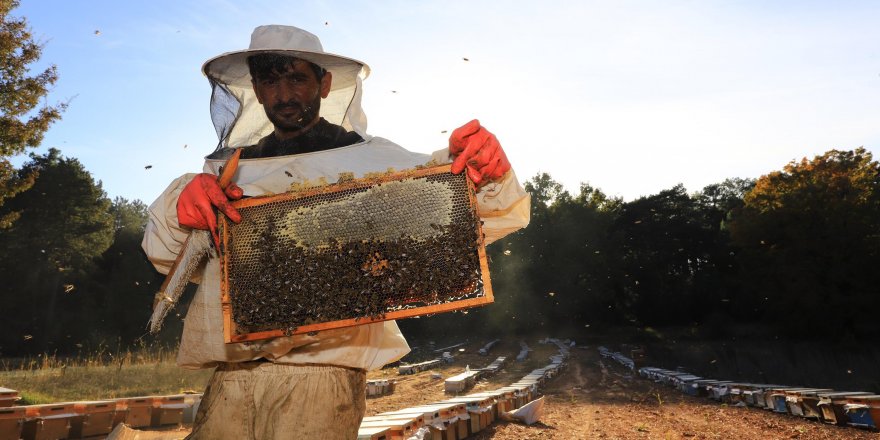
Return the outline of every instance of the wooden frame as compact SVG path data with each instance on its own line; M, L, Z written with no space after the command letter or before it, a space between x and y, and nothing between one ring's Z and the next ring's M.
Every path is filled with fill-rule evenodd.
M277 337L359 325L389 320L462 310L491 303L494 301L485 249L485 241L476 201L476 189L470 179L466 179L467 183L468 202L476 219L477 249L483 293L480 297L456 300L440 304L435 304L386 312L383 317L363 317L301 325L291 333L283 329L249 332L243 332L237 328L232 315L232 306L229 289L229 259L225 253L221 251L221 303L224 327L224 339L226 343L234 343L260 340ZM233 206L237 209L260 206L273 202L295 200L317 195L341 192L346 190L367 188L377 184L399 180L426 177L450 172L451 164L435 167L418 169L350 180L334 184L274 195L247 198L234 202ZM228 249L230 237L228 219L220 214L221 249Z

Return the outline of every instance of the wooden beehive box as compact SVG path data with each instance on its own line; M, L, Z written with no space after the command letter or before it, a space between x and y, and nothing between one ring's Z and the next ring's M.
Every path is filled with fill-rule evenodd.
M34 439L61 439L69 437L73 420L77 415L75 408L74 403L59 403L55 404L32 405L24 407L26 412L27 419L22 430L22 434L23 438Z
M0 440L19 440L21 437L22 431L26 418L26 412L25 407L4 407L0 409Z
M469 430L469 434L474 434L487 426L490 422L491 413L494 411L494 407L496 403L494 398L487 396L472 396L468 395L445 400L441 403L464 403L470 417Z
M372 428L387 428L386 435L389 440L404 440L410 437L415 433L415 429L412 428L414 423L412 420L402 419L390 419L392 420L372 421L362 421L359 429Z
M422 425L429 425L443 422L439 408L421 407L413 407L389 412L384 412L377 415L383 417L422 417Z
M470 371L466 371L454 376L447 378L444 382L444 391L449 394L454 394L463 392L473 387L476 381L479 371L474 370Z
M765 385L756 389L756 406L768 410L774 410L774 402L772 396L772 394L778 390L784 390L788 388L794 388L792 387L787 387L780 385Z
M441 403L435 404L423 405L380 414L381 415L421 414L424 419L424 425L430 426L430 434L427 438L434 440L457 440L467 435L467 421L458 418L467 414L466 404L457 403Z
M819 398L818 406L822 414L822 421L829 424L842 425L846 425L848 419L843 407L846 403L846 399L852 396L873 395L869 392L858 392L836 391L835 392L819 393L817 397Z
M79 417L75 419L71 431L71 438L88 437L109 434L113 429L116 412L116 402L111 400L104 401L86 401L74 402L74 408Z
M849 420L848 425L853 426L877 430L880 425L880 395L850 395L845 398L844 410Z
M117 406L117 410L123 410L125 416L124 423L132 428L147 427L151 425L153 408L156 397L150 396L134 397L116 399Z
M357 440L389 440L388 434L389 428L385 427L361 427L358 429Z
M0 387L0 408L14 406L15 402L19 400L19 395L18 391L11 389Z
M182 424L193 424L203 397L203 393L189 393L184 395L187 406L183 409L183 417Z
M424 414L419 412L413 413L402 413L382 414L374 416L367 416L362 419L362 422L396 422L401 421L409 423L410 428L412 432L415 432L425 424Z
M151 426L179 425L183 423L183 414L185 409L192 406L192 402L187 403L185 394L163 396L154 398L152 406L151 422Z
M468 397L481 397L491 399L493 403L490 407L489 416L489 423L493 422L505 411L508 406L508 403L506 399L507 393L502 390L495 390L493 391L487 391L469 394Z
M496 395L498 410L499 414L515 409L516 395L516 391L508 387L497 389L491 392Z
M818 417L818 413L811 413L809 407L804 404L804 397L815 396L819 393L831 392L834 390L828 389L791 389L789 390L785 390L785 400L790 414L797 416L808 418L809 417Z
M347 181L278 195L243 199L233 204L242 215L242 221L235 225L221 216L222 304L226 342L242 342L349 326L372 322L446 312L487 304L493 301L481 223L477 211L474 185L462 174L451 174L448 165Z

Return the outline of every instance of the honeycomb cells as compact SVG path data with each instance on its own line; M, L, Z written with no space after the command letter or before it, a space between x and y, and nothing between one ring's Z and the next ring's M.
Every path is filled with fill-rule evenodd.
M464 175L445 172L417 177L398 177L378 182L329 186L324 190L301 196L277 198L264 204L239 208L243 221L227 225L227 260L228 290L233 320L239 333L281 330L289 334L304 325L362 318L381 319L388 312L448 303L483 296L480 256L479 219L470 197L471 190Z

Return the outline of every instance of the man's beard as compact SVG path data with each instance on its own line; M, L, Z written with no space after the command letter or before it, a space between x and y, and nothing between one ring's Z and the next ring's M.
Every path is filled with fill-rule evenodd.
M320 110L320 95L313 102L304 107L298 102L291 101L286 103L277 104L271 108L271 111L267 110L266 113L268 118L273 124L275 128L283 132L293 132L301 130L316 120ZM298 110L298 117L288 117L280 115L280 112L288 108L292 108Z

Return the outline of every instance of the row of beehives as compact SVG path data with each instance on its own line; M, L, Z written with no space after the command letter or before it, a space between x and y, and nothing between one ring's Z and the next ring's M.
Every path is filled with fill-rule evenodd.
M124 423L131 427L154 427L192 423L201 400L201 394L179 394L181 395L135 397L98 401L89 401L8 407L0 408L0 440L15 439L31 440L36 439L70 439L106 435L110 433L117 424Z
M398 375L408 375L413 374L433 368L440 365L444 362L444 359L440 359L438 358L414 364L402 364L398 366Z
M449 352L443 352L441 358L434 359L414 364L401 364L398 368L398 374L401 375L413 374L430 369L443 363L450 363L454 361L454 356Z
M377 379L373 380L368 380L366 384L366 393L367 397L377 397L392 394L395 388L396 382L394 379Z
M358 440L401 440L413 437L429 440L462 440L482 430L495 421L502 413L519 408L537 398L539 387L548 379L554 376L562 369L569 354L568 347L560 347L559 354L550 357L551 362L545 367L534 370L520 380L506 387L452 398L441 401L384 413L365 418L361 424L358 435Z
M744 383L707 379L683 372L667 370L653 367L644 367L638 370L641 376L673 387L691 396L704 396L723 403L742 406L750 406L842 426L846 425L876 430L880 424L880 396L867 392L848 392L825 389L765 384Z
M601 356L606 358L610 358L614 360L623 365L631 370L635 370L635 364L633 360L618 352L612 352L604 346L599 346L598 349Z
M483 355L487 355L490 350L499 342L501 341L500 339L496 339L487 343L485 346L478 350L479 354Z
M449 377L444 382L444 389L446 393L455 394L465 391L473 386L477 380L493 375L499 371L506 363L507 357L501 356L485 367L478 369L468 369L460 374Z

